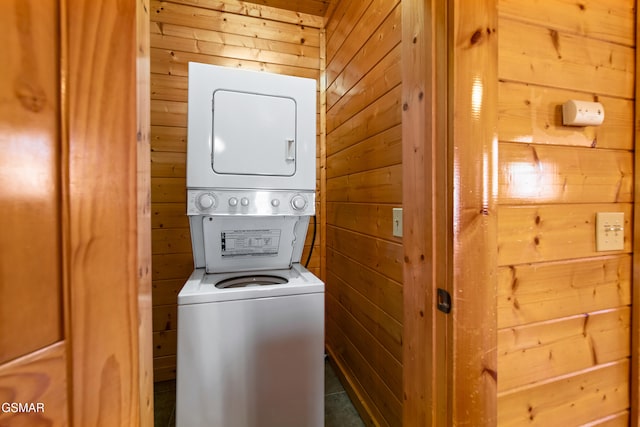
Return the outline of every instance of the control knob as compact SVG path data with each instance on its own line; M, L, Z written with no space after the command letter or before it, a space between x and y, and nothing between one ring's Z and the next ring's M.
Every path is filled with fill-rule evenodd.
M295 195L291 200L291 204L294 210L302 210L306 207L307 203L306 199L304 196L300 195Z
M215 207L216 203L216 200L213 194L209 193L203 193L199 195L198 194L197 203L197 204L200 209L201 210L206 211L211 209Z

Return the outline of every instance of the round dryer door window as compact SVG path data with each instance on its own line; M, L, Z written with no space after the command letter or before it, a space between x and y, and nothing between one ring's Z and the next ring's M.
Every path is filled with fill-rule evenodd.
M271 285L279 285L288 283L288 280L280 276L268 275L255 275L251 276L247 276L235 277L223 280L217 283L215 286L221 289L225 289Z

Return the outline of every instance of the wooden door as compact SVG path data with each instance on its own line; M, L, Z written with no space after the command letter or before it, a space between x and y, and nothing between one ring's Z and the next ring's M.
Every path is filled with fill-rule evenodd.
M0 424L4 426L91 426L152 425L148 234L148 165L146 128L137 111L145 111L143 90L139 108L136 93L136 60L145 67L145 35L138 41L144 24L144 1L128 4L42 0L8 0L0 3L0 40L5 48L0 76L0 312Z
M12 48L5 50L3 65L0 71L0 221L2 228L0 235L0 425L37 425L52 421L54 425L66 425L68 420L67 399L67 346L64 329L64 271L62 249L63 242L61 110L60 83L60 50L58 5L53 1L37 2L14 0L0 3L1 45Z

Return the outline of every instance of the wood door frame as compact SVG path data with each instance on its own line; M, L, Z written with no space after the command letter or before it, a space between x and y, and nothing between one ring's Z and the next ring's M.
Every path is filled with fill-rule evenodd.
M149 128L150 103L149 82L149 0L132 2L61 2L61 86L62 96L64 196L65 331L67 347L67 369L70 425L110 425L153 426L153 374L151 334L151 260Z
M640 30L639 26L640 20L640 1L635 1L636 14L635 55L635 82L634 143L634 188L632 249L632 276L631 337L631 348L630 399L630 425L636 427L640 425L640 369L639 365L640 361L640 293L637 288L640 284L640 186L638 176L640 169L640 151L638 147L638 138L640 134L640 109L637 104L640 97L640 54L639 50L640 36Z
M403 386L404 390L403 425L422 426L451 425L451 401L450 397L451 361L446 355L450 349L450 316L436 309L436 291L438 287L450 291L451 254L450 207L449 111L450 81L448 59L449 31L448 4L447 0L402 0L402 82L403 218L403 239L404 257L403 280Z
M404 424L413 426L478 425L497 425L496 280L495 275L497 255L495 173L497 165L497 0L471 2L436 0L421 1L403 0L403 185L404 233L404 332L403 379L405 397L403 411ZM437 288L448 291L452 301L452 312L446 315L436 309Z

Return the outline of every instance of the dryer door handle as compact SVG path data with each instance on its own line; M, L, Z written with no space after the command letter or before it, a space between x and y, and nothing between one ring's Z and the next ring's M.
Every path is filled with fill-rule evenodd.
M286 142L286 151L285 160L288 161L295 161L295 140L293 139L287 139Z

